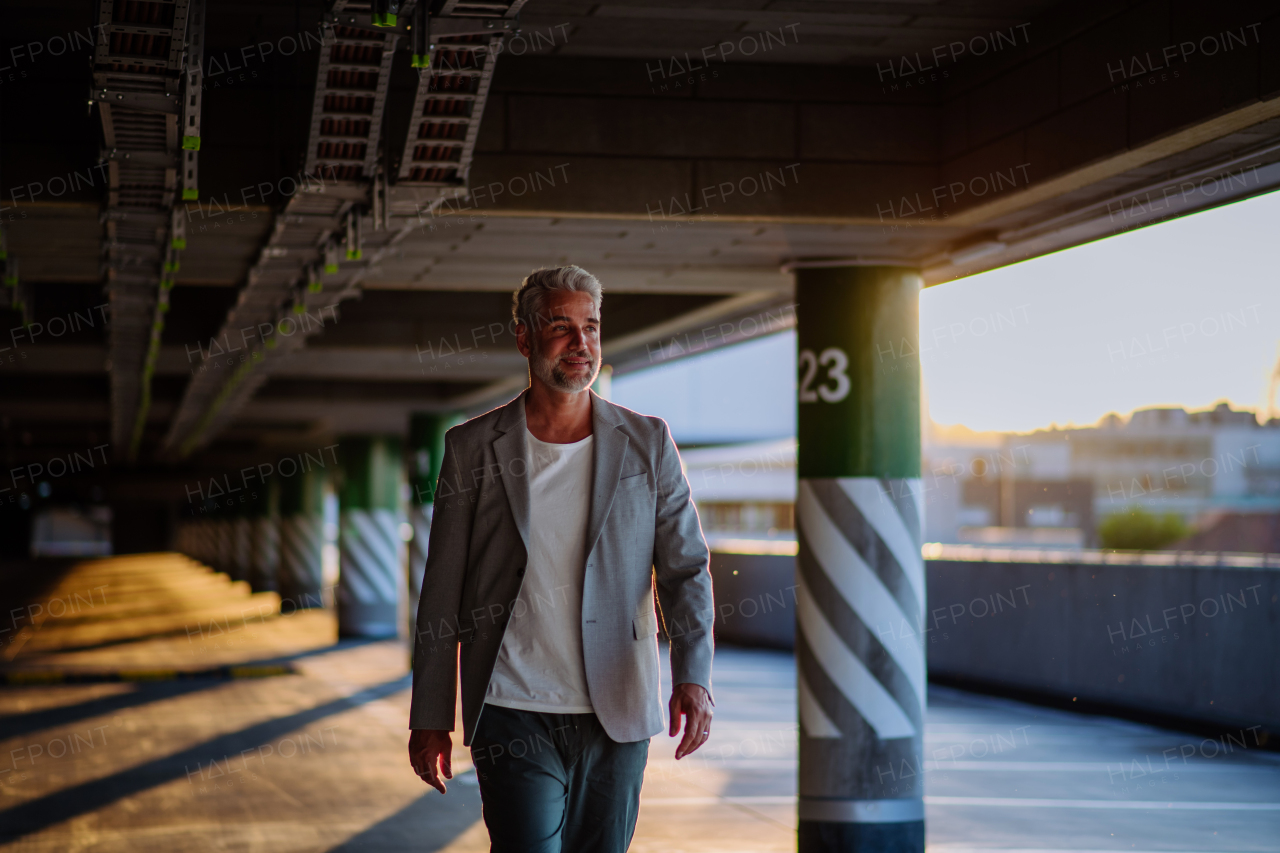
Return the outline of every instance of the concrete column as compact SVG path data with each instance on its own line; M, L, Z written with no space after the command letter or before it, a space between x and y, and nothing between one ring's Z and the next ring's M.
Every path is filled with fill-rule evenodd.
M255 488L249 504L249 512L251 528L251 547L249 581L254 591L274 591L278 589L278 573L280 549L278 499L278 484L273 476Z
M190 542L189 527L187 523L179 521L176 526L175 533L173 537L172 544L173 550L181 554L189 555L191 551Z
M189 530L187 555L198 562L209 565L207 542L208 537L207 522L200 518L192 518L186 523Z
M197 526L197 557L201 563L215 569L219 570L216 564L217 552L217 534L214 521L202 514L194 522Z
M924 852L924 834L921 763L926 681L922 633L925 599L921 531L918 298L922 278L912 269L886 267L797 268L799 398L797 616L796 642L800 738L798 846L801 853L860 851Z
M252 547L252 526L247 504L237 504L234 508L228 511L231 515L229 522L231 541L231 577L236 580L251 581Z
M604 364L601 368L590 389L603 399L608 401L612 401L612 377L613 369L611 365Z
M232 522L225 514L226 510L215 506L213 512L218 514L213 516L210 521L213 560L215 569L234 578Z
M410 500L409 521L413 529L409 553L408 616L411 636L413 632L427 555L435 489L443 460L445 432L464 420L460 414L415 413L410 417L408 470L411 496Z
M324 472L314 468L307 471L297 471L291 476L281 475L278 479L280 557L277 577L283 613L297 609L322 606L324 526L323 504L324 500Z
M339 446L344 480L339 494L340 510L339 534L340 568L338 591L339 632L342 636L378 638L395 637L399 631L399 610L406 586L403 546L399 528L403 520L400 508L400 487L402 480L402 454L400 438L391 436L342 438Z

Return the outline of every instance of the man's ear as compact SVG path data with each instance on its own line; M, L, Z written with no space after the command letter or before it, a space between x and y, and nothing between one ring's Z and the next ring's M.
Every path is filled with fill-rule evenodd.
M531 352L530 341L528 335L530 331L529 327L525 323L521 323L516 326L516 343L518 351L525 357L528 358Z

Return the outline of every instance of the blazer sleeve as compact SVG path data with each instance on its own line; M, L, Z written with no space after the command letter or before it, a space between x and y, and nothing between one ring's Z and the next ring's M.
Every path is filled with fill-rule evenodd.
M710 693L714 614L708 547L703 536L688 482L681 467L679 455L665 422L662 422L657 479L656 522L653 565L661 599L666 604L664 615L670 646L672 684L691 683L700 685Z
M455 435L452 429L446 435L441 472L436 487L428 551L415 630L410 728L453 731L454 727L458 669L458 615L467 569L469 544L474 506L460 476L461 468L456 455Z

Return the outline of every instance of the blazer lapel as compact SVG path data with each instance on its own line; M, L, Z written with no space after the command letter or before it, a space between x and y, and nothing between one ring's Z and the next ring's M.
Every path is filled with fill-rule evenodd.
M617 428L621 422L612 410L611 404L601 399L594 392L590 392L592 397L594 448L593 482L585 552L590 555L599 537L615 496L623 463L629 444L629 438Z
M525 439L526 423L524 408L524 395L522 394L506 407L497 425L502 434L492 443L506 495L517 527L527 551L529 547L529 522L530 510L529 477Z

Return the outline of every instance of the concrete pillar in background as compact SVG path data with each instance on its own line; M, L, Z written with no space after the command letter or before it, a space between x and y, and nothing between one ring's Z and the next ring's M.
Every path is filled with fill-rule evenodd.
M204 518L197 513L193 513L184 523L185 532L184 539L183 553L195 560L205 565L210 565L208 544L208 525Z
M924 852L922 740L926 694L925 656L921 635L926 598L921 543L922 520L918 296L923 282L915 270L891 267L797 266L798 356L798 453L797 668L800 735L798 842L801 853L863 851Z
M278 589L278 573L280 554L278 499L278 482L272 476L254 488L249 503L249 514L251 529L251 546L249 580L254 591L274 591Z
M611 365L604 364L601 368L590 389L603 399L608 401L612 401L612 379L613 369Z
M203 514L199 514L194 522L196 526L196 539L197 559L202 563L217 570L217 533L214 520Z
M341 439L339 449L343 478L340 494L338 610L340 636L379 638L396 637L399 632L399 610L406 590L404 542L400 534L400 525L405 522L399 506L403 464L400 438L392 436L361 436Z
M415 624L427 553L435 490L443 460L445 432L465 419L460 414L416 413L410 417L408 475L410 490L409 522L413 529L409 552L408 583L408 617L411 635Z
M247 499L245 503L237 502L235 506L227 511L230 517L231 558L230 576L236 580L250 581L252 557L252 524Z
M174 535L173 542L173 549L179 553L183 553L189 557L196 556L193 555L195 540L191 535L196 532L189 520L178 521L178 532Z
M295 469L292 475L286 476L282 473L277 477L279 518L279 563L277 573L278 590L282 599L282 612L287 613L297 609L323 606L324 494L324 471L318 468L306 470Z
M233 560L233 548L232 521L226 514L226 508L215 505L211 510L210 525L212 544L213 565L216 570L234 577Z

